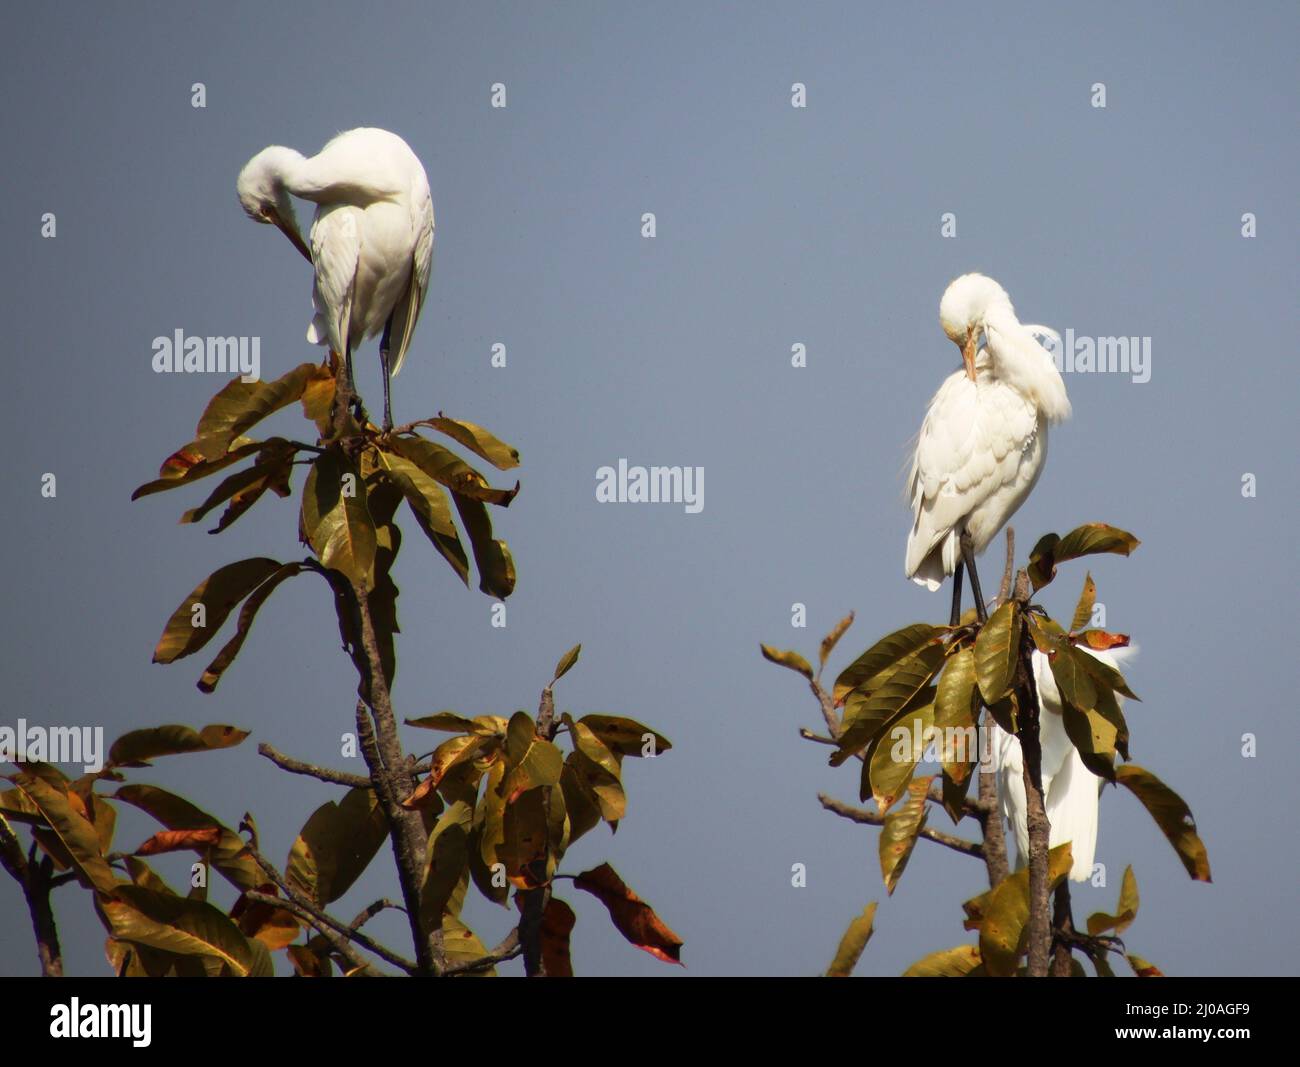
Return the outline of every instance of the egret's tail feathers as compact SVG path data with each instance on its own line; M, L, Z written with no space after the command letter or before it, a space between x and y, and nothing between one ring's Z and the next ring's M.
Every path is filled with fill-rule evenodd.
M960 547L959 534L951 531L936 543L925 531L915 527L908 539L905 563L905 576L932 591L938 590L946 577L954 573L960 557Z
M322 315L316 314L309 325L306 336L310 344L321 345L329 343L327 322Z

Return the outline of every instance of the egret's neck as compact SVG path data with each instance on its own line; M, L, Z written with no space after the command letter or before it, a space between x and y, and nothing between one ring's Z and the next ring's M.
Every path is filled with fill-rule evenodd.
M994 374L1008 385L1033 401L1049 422L1058 422L1068 417L1071 411L1064 383L1050 355L1018 320L1008 303L991 307L985 317L985 334Z

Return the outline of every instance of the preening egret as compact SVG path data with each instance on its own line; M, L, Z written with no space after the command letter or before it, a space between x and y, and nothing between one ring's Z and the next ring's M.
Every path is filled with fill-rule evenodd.
M1052 358L1034 335L1056 335L1045 327L1021 325L1006 292L993 279L976 273L960 276L947 287L940 304L940 321L946 335L961 349L964 368L948 376L930 402L917 442L908 485L914 521L907 543L905 576L936 591L946 575L954 575L952 624L959 620L963 562L970 572L978 619L987 617L974 562L1033 489L1046 459L1048 426L1069 417L1070 407L1064 383Z
M385 432L392 426L388 379L401 369L428 289L432 259L434 220L429 184L422 164L402 138L380 128L358 128L339 134L310 159L292 149L276 145L264 149L247 162L236 181L240 204L252 220L278 226L315 268L313 302L316 313L306 333L312 344L327 344L344 358L349 392L354 388L351 357L355 348L381 331L380 355L383 371ZM293 195L318 204L308 246L303 241L294 215Z
M1090 879L1095 856L1102 780L1087 769L1065 731L1060 695L1046 656L1035 649L1032 656L1035 680L1039 696L1042 785L1046 812L1050 824L1049 848L1071 841L1072 850L1071 880L1081 882ZM994 724L991 729L991 753L1003 815L1011 827L1016 843L1018 867L1028 863L1027 801L1023 778L1023 756L1019 740ZM1090 650L1080 646L1080 650L1118 669L1120 659L1136 650L1126 648L1119 654ZM1123 697L1116 693L1116 699L1122 703Z

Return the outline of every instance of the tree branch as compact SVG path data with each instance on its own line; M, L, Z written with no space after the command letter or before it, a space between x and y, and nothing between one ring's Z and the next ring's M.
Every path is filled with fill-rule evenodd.
M0 864L18 883L26 901L35 937L42 977L61 977L63 973L61 950L50 899L54 870L52 861L47 856L37 859L34 841L28 857L24 857L20 842L4 819L0 817Z
M246 849L267 876L285 895L284 899L254 891L247 891L245 897L275 906L286 907L286 901L311 917L313 926L334 945L335 939L329 936L331 932L346 941L353 941L410 974L418 973L418 966L375 941L358 929L347 925L329 915L292 887L273 865L268 862L252 844L246 844ZM356 956L356 960L361 966L370 966L362 957Z
M959 853L977 858L984 858L984 849L979 843L971 841L924 826L919 832L918 836L944 846ZM884 825L885 817L873 812L848 805L824 794L818 794L818 799L825 809L852 821L863 824L879 826Z
M264 742L258 745L258 753L279 767L291 773L310 776L325 782L356 788L373 789L373 781L367 777L334 770L307 763L282 754L269 744Z

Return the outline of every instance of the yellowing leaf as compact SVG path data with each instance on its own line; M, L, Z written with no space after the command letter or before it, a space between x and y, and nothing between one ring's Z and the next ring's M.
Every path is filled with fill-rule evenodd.
M1018 605L1015 601L1008 601L998 608L981 628L976 638L974 651L976 675L980 691L986 704L994 703L1006 695L1014 683L1020 646L1021 624Z
M197 732L185 725L170 724L161 726L134 730L119 737L110 747L108 762L112 767L147 767L150 761L160 756L225 749L239 744L249 736L249 731L222 724L211 724Z
M930 776L908 783L908 797L904 804L886 817L878 841L879 856L882 874L888 895L892 894L909 860L927 817L927 797L935 776Z
M981 965L983 961L977 947L972 945L961 945L953 948L930 954L912 965L904 972L903 977L964 977Z
M377 544L375 524L367 506L365 486L358 471L334 450L321 455L311 467L302 494L301 525L304 535L323 566L340 572L367 591L374 587Z
M1117 769L1115 778L1141 801L1174 848L1193 880L1211 882L1207 850L1197 833L1195 821L1188 807L1181 797L1150 772L1133 763Z
M1100 912L1089 915L1087 922L1087 928L1090 935L1095 936L1112 930L1116 936L1121 935L1131 924L1136 916L1140 900L1135 876L1131 864L1125 870L1121 886L1117 915L1110 915Z
M1096 594L1096 585L1089 572L1085 577L1085 581L1073 618L1070 628L1071 632L1078 632L1089 625L1094 607Z
M317 364L304 362L280 378L270 382L244 382L238 378L232 379L210 402L201 417L196 432L195 449L209 462L223 457L235 438L270 414L300 399L308 382L318 376Z
M519 465L520 460L518 451L513 447L501 441L485 428L464 420L456 420L440 416L430 421L432 426L451 437L501 470L509 469Z
M387 838L387 821L372 789L350 789L339 804L328 802L317 809L304 826L293 846L285 870L286 882L320 906L324 906L340 898L363 872Z
M853 919L840 941L834 958L827 972L827 977L849 977L852 972L873 932L873 922L877 906L876 902L870 902L860 915Z
M1127 556L1140 544L1139 540L1128 532L1100 523L1091 523L1079 527L1062 537L1052 534L1045 535L1035 546L1031 554L1027 572L1034 589L1040 589L1052 580L1060 563L1087 555L1109 553Z
M154 652L153 661L157 663L169 663L198 651L211 640L235 606L282 566L278 561L267 558L252 558L233 563L220 568L199 584L174 612L165 627ZM200 604L203 610L196 613L194 609ZM197 627L196 621L204 624Z
M852 690L862 688L871 691L886 677L888 669L932 643L944 633L943 629L922 623L911 625L882 638L862 654L839 675L833 689L833 700L838 707Z

